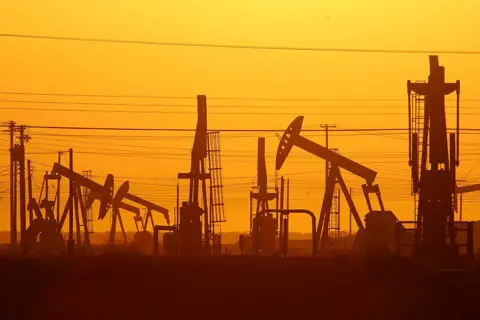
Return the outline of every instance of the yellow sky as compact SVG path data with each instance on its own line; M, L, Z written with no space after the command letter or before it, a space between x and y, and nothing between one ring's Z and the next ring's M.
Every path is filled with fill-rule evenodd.
M194 99L196 94L206 94L207 98L222 97L325 98L388 98L405 100L384 102L335 101L297 102L222 100L209 99L209 128L231 128L284 129L298 113L306 115L304 125L313 128L323 123L336 124L338 128L406 127L406 80L426 79L428 72L428 55L336 53L170 47L0 38L0 91L177 96L192 96L191 100L67 98L0 95L1 107L143 110L192 112L156 114L3 110L1 120L14 120L21 124L44 125L193 128L196 121ZM9 33L173 42L353 48L468 50L479 50L476 40L480 27L477 17L480 7L478 1L425 0L421 1L346 0L342 1L220 1L125 1L33 1L7 0L0 3L0 33ZM28 151L32 160L50 165L57 159L53 152L73 147L78 153L75 159L78 170L91 169L96 176L112 173L120 177L162 177L159 181L131 179L132 193L141 194L169 208L174 208L175 174L189 169L188 150L192 143L192 134L144 133L87 132L82 134L102 134L110 137L91 139L64 136L55 141L55 135L83 133L34 129ZM331 146L340 148L340 152L379 172L378 181L385 196L385 205L403 219L412 219L405 136L356 136L341 134L331 136ZM227 219L224 230L246 230L248 226L248 187L255 175L256 134L222 133L223 161ZM323 189L323 162L295 148L281 172L292 178L292 206L319 211ZM476 92L480 63L479 56L442 55L439 62L446 67L447 80L462 80L462 99L480 99ZM473 183L480 178L480 166L476 167L476 135L462 136L463 155L459 175L469 173L468 182ZM145 104L188 104L192 108L166 107L105 106L11 103L3 100L25 100ZM267 148L270 174L273 175L273 162L278 140L274 134L267 134ZM102 154L107 149L148 152L149 158ZM0 230L8 227L7 200L1 199ZM479 116L474 114L462 117L463 127L477 127ZM292 230L308 231L308 220L292 219ZM358 191L362 181L345 172L346 180ZM473 220L476 207L473 202L467 202L465 216ZM464 112L477 113L475 102L463 102ZM357 192L356 202L360 211L365 212L364 201ZM263 105L279 105L292 108L256 108ZM322 144L324 138L317 133L309 136ZM252 108L220 108L220 106L247 105ZM237 114L243 112L284 113L289 114ZM7 165L7 154L1 153L2 164ZM36 184L41 184L41 171L35 176ZM133 228L133 219L127 219L127 227ZM97 225L100 230L107 227L104 222ZM290 174L314 171L319 174ZM116 134L121 136L116 142L111 136ZM46 170L40 165L36 165L36 170ZM348 227L345 217L341 227ZM6 135L1 141L6 147ZM134 140L133 135L144 136ZM235 115L216 114L230 112ZM143 149L131 145L150 147Z

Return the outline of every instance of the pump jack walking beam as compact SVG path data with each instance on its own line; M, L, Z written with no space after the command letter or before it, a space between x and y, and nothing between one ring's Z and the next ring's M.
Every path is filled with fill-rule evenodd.
M354 161L349 159L310 140L301 136L300 134L303 122L303 116L299 116L294 120L286 130L280 141L277 151L276 162L276 170L280 170L292 148L294 145L318 157L328 161L340 168L344 169L356 175L365 179L368 185L371 185L375 179L377 174L376 172Z
M77 187L83 186L90 189L89 198L85 205L88 206L96 199L100 200L101 204L98 219L103 219L106 215L111 205L112 209L112 226L110 236L110 242L113 244L115 238L116 226L117 220L120 225L125 242L126 240L126 235L119 209L123 209L133 213L137 216L140 216L140 209L122 201L128 200L143 206L150 212L150 217L153 222L150 211L156 211L163 214L168 224L170 223L169 214L169 210L149 201L132 194L128 192L129 188L128 181L124 182L117 191L113 198L113 175L108 175L104 185L103 186L57 163L55 163L51 174L58 174L74 181Z
M73 179L77 184L91 190L91 197L90 201L97 199L102 202L102 209L100 213L107 212L104 210L109 208L112 196L110 192L112 192L113 182L113 176L109 175L106 180L104 187L94 181L87 178L57 163L55 163L52 170L52 174L57 173L69 179ZM119 208L135 213L139 212L138 208L136 208L126 203L122 202L119 204Z
M131 201L141 205L147 208L147 209L151 216L151 211L156 211L162 214L163 214L164 217L168 225L170 224L169 211L169 210L151 202L139 197L129 193L126 193L124 198Z
M52 174L57 174L65 177L74 182L74 193L68 199L63 213L59 223L59 231L63 228L71 202L77 203L76 208L77 225L79 226L80 217L78 217L78 211L80 211L84 229L85 237L85 242L88 244L89 240L85 206L90 205L95 199L99 199L101 202L98 219L102 220L106 215L110 207L112 207L112 226L110 232L110 243L114 242L116 229L116 222L119 221L124 239L126 242L126 235L119 211L119 209L124 209L138 215L140 214L139 209L128 204L120 202L128 191L128 182L124 183L119 189L114 197L112 197L113 189L113 175L108 175L104 186L97 183L55 162L52 170ZM91 190L88 201L91 202L84 205L80 190L81 185Z

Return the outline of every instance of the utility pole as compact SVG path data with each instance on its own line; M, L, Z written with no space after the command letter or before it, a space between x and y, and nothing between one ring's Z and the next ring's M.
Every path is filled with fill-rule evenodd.
M352 211L350 208L349 223L349 233L351 237L352 235ZM352 199L353 202L353 192L351 186L350 189L350 196Z
M61 192L61 176L60 176L58 181L57 190L57 215L56 219L58 223L60 220L60 210L61 204L60 200ZM61 162L61 156L65 153L63 152L58 152L58 163L60 166Z
M288 177L287 182L287 187L286 204L286 209L290 209L290 180Z
M285 184L285 179L282 175L280 181L280 209L284 209L285 208L284 204ZM280 252L283 252L283 244L284 246L283 238L284 232L283 234L284 224L283 219L280 219L279 226L280 231L279 236L279 242ZM279 216L282 217L282 215Z
M25 141L28 141L29 137L25 135L25 126L21 125L20 128L20 132L19 161L19 168L20 174L19 172L20 184L20 223L21 245L23 251L25 236L24 238L24 234L26 230L26 194L25 163Z
M32 173L31 162L29 159L27 165L28 175L28 179L27 177L28 183L28 203L30 204L33 196L32 189ZM31 224L33 220L33 208L30 206L28 207L29 213L29 223Z
M463 208L463 194L460 194L460 208L459 213L460 211L459 217L459 221L462 222Z
M10 144L10 244L15 247L17 243L17 235L16 214L16 208L14 199L15 193L16 176L15 172L14 142L15 122L11 121L9 124Z
M324 129L325 129L325 136L326 140L325 144L325 148L329 149L329 129L337 128L336 127L336 125L332 125L324 124L319 126ZM329 162L326 159L325 166L325 183L327 183L328 177L329 166Z
M74 203L73 199L74 195L74 184L73 179L69 179L69 195L70 199L69 206L69 228L68 243L67 247L69 253L74 253L74 240L75 242L73 235L74 219ZM69 150L69 155L70 169L72 173L73 171L73 150L71 147Z

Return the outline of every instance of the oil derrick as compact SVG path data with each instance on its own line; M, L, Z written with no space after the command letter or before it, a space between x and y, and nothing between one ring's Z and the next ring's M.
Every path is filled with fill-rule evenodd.
M176 209L179 214L179 250L181 255L193 256L205 254L210 254L210 229L207 196L207 190L206 181L212 176L206 170L205 162L207 155L207 109L206 96L200 94L197 98L197 122L195 136L193 146L191 153L191 160L190 173L178 173L178 179L189 179L189 196L188 201L184 201L181 207ZM202 193L202 207L200 204L199 191L201 185ZM202 242L202 215L204 229Z
M276 169L280 170L294 145L314 155L331 163L331 167L329 172L320 215L318 222L316 233L317 241L314 242L320 245L321 250L327 249L328 233L328 224L332 203L334 197L335 181L339 184L349 206L359 230L356 237L356 247L362 250L368 250L368 252L390 252L394 249L395 243L395 229L397 226L397 219L391 211L385 211L381 197L379 186L374 184L376 172L360 164L314 142L300 135L303 121L303 116L299 116L291 123L284 133L281 139L277 150L276 163ZM365 228L360 217L343 178L340 169L344 169L356 175L365 179L366 183L362 187L369 211L365 217ZM380 210L373 210L369 196L370 193L375 193L378 199Z
M273 254L275 251L275 241L277 228L278 214L275 219L271 213L263 215L259 215L260 211L265 211L269 209L269 201L275 200L277 197L277 192L268 192L267 173L265 155L265 138L262 137L258 139L257 175L257 183L256 190L250 192L250 231L253 241L253 248L254 252L261 252L267 254ZM256 208L255 213L253 215L252 200L256 200Z
M454 200L456 184L456 168L459 164L459 104L460 82L450 83L445 82L445 68L439 65L438 56L429 56L430 74L427 82L407 82L409 109L409 164L412 169L412 193L418 197L416 220L414 253L418 257L447 261L458 255L458 248L456 242L456 232L454 224ZM456 133L450 133L448 142L445 107L445 96L454 92L457 96L456 115Z

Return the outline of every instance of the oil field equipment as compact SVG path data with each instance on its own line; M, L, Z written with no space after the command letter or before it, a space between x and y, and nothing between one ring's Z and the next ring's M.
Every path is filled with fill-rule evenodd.
M456 178L456 169L459 165L460 97L460 80L453 83L445 83L445 68L439 65L438 56L429 56L430 72L427 82L407 82L408 98L409 132L409 164L411 168L412 184L412 193L416 198L415 218L413 230L414 235L413 256L419 259L428 260L432 262L441 262L454 261L459 255L459 247L467 247L467 255L473 256L472 243L459 243L458 233L471 233L473 229L468 223L462 228L455 224L454 217ZM448 134L445 108L445 96L456 92L456 128L454 132ZM468 235L464 238L471 239Z
M250 234L252 241L252 248L255 253L272 254L276 252L276 242L279 218L278 211L269 211L269 202L278 199L278 190L269 193L267 179L267 173L265 155L265 138L261 136L258 140L257 171L257 185L254 190L250 190ZM256 200L256 207L255 214L253 211L253 200ZM277 213L275 218L272 213ZM276 204L278 210L278 200ZM263 214L258 214L263 211Z
M180 254L188 256L208 255L212 253L211 241L213 240L214 248L213 252L219 253L218 249L221 245L220 235L215 232L215 225L225 221L222 178L221 171L219 132L207 132L207 105L206 96L200 94L197 98L197 122L193 146L191 153L191 160L190 173L178 173L178 179L189 179L189 194L188 201L182 202L182 206L177 208L178 233L164 233L164 243L170 243L174 246L178 245ZM210 192L210 198L207 197L207 182L209 182ZM208 159L209 168L205 165ZM169 248L169 252L176 251ZM200 197L200 186L202 192Z
M312 235L312 256L316 255L317 248L316 239L317 241L316 232L316 219L314 214L310 210L304 209L264 209L257 214L257 216L263 216L270 213L276 213L280 214L280 220L283 224L282 233L283 233L280 238L282 240L280 243L280 253L283 257L288 255L288 242L289 222L289 218L290 214L294 213L301 214L299 213L308 215L311 219L312 225L311 231ZM258 230L255 234L258 236L262 236ZM259 228L259 226L256 227Z
M382 200L379 187L373 183L377 174L376 172L360 164L314 142L300 135L303 121L303 116L299 116L291 123L282 136L277 150L276 161L276 170L280 170L294 145L312 154L329 162L330 168L327 180L320 216L316 231L317 243L322 251L327 247L328 235L328 228L332 202L334 195L335 182L338 182L349 206L359 230L356 237L355 246L362 251L393 251L395 248L395 239L387 235L395 234L397 219L391 211L385 211ZM349 191L341 174L340 169L344 169L366 180L366 184L362 186L369 210L366 221L367 223L365 227L354 204ZM377 211L373 210L369 196L370 193L376 193L381 210ZM383 230L387 231L379 234L377 225L381 225ZM387 216L391 218L384 218Z

